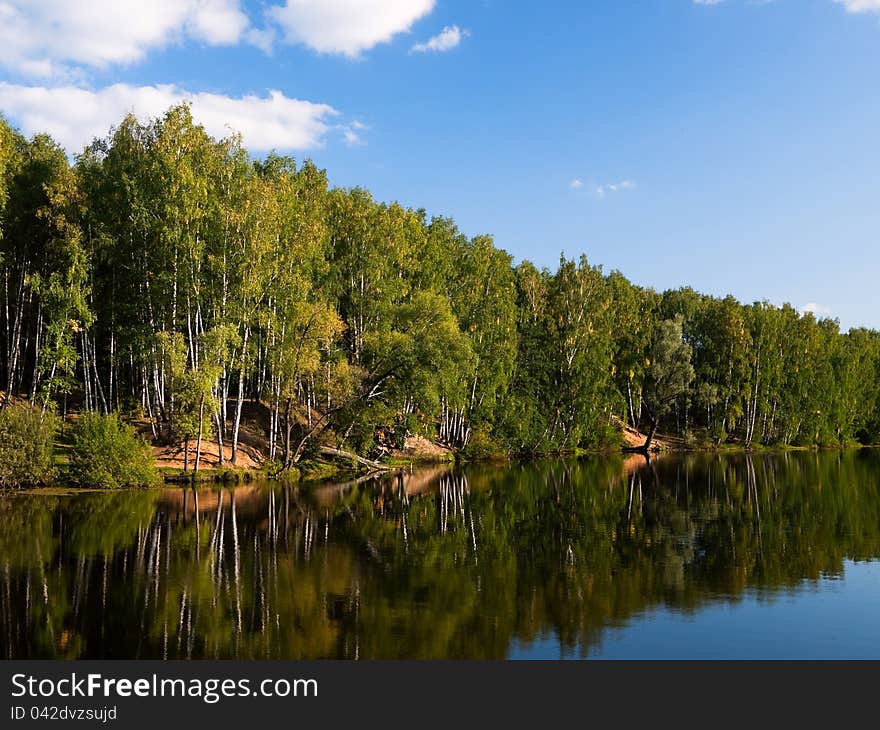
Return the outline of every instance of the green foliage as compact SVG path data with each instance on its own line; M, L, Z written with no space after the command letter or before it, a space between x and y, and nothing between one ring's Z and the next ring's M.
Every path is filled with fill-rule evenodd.
M539 270L527 261L517 264L487 236L466 237L451 219L375 200L366 189L328 189L327 174L311 163L273 154L262 160L251 159L238 136L213 140L182 104L146 124L128 115L107 138L93 142L71 167L63 150L45 134L26 140L0 120L0 279L0 331L7 333L0 359L0 388L45 407L73 402L87 411L140 413L158 441L214 440L237 455L241 424L249 420L267 440L265 457L289 470L319 444L333 441L366 454L382 451L392 430L398 447L407 423L455 450L486 451L478 444L488 433L499 452L529 453L589 449L615 444L621 421L646 431L653 427L704 443L835 445L880 440L880 333L864 329L841 334L836 323L783 307L705 296L690 288L660 293L633 284L617 271L608 275L585 259L561 258L555 270Z
M686 392L694 378L694 370L691 363L692 353L691 346L684 341L682 329L683 318L679 315L676 319L663 321L656 332L647 364L643 397L651 419L656 422L668 414L674 402Z
M0 410L0 484L1 488L36 486L50 483L55 474L53 449L55 436L58 429L59 419L50 411L43 412L40 408L23 403L13 403Z
M85 413L79 419L72 430L68 479L74 486L107 489L151 486L157 482L158 477L149 445L142 441L131 426L120 422L115 413L105 416L93 413Z
M10 191L10 183L16 171L24 141L18 133L10 127L4 118L0 114L0 239L3 239L4 217Z
M462 458L466 460L480 460L494 457L505 454L505 447L495 439L492 436L485 428L478 428L474 432L467 444L461 451Z
M599 267L591 267L584 256L576 263L563 258L556 273L539 272L527 262L518 267L519 350L510 394L502 404L505 411L500 432L509 436L515 451L533 452L594 446L604 440L612 407L619 399L614 390L612 377L613 329L612 291Z

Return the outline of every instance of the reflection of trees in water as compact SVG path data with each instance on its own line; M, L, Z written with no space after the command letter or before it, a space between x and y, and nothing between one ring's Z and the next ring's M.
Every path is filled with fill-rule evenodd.
M880 500L876 477L880 461L872 452L859 453L688 457L624 470L618 460L554 462L413 474L310 491L286 485L81 495L71 498L16 497L0 499L1 625L3 656L203 657L294 658L339 657L504 657L514 639L525 643L552 632L566 651L588 653L607 629L659 604L690 612L713 600L738 600L748 589L770 593L843 570L844 560L880 556Z

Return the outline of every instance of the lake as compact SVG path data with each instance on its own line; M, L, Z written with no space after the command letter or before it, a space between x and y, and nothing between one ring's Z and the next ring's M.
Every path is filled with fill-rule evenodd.
M259 484L236 487L63 494L12 493L0 496L0 652L3 658L493 659L522 658L880 658L880 451L670 456L648 464L640 457L610 457L417 470L382 479L334 485Z

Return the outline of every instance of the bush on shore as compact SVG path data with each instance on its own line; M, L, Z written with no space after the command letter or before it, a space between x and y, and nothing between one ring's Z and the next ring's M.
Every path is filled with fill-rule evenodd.
M54 478L54 441L59 423L58 417L53 413L25 403L15 403L9 405L0 412L0 488L29 487L48 484Z
M107 489L151 486L157 483L159 475L154 463L150 446L140 438L132 427L120 421L115 413L104 416L93 413L85 413L77 422L72 432L72 441L68 474L70 482L75 486Z

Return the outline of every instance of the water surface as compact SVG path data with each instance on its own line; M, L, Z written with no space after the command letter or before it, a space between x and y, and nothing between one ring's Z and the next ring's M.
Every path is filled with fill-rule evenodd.
M225 488L57 495L13 494L0 497L0 656L7 658L608 658L631 657L710 658L880 658L880 471L880 453L864 452L671 457L649 465L644 460L611 458L428 470L375 481L316 487L272 483Z

